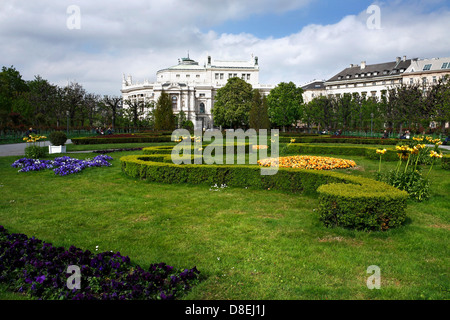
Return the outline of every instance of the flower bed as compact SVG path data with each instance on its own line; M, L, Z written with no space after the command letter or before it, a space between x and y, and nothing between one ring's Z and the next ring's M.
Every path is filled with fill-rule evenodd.
M341 159L328 157L308 156L289 156L287 157L271 158L260 160L259 159L258 164L264 167L277 166L287 168L312 169L313 170L328 170L348 168L355 167L356 163L352 160Z
M123 256L119 253L105 252L94 254L88 250L84 251L73 246L67 250L62 247L54 247L51 243L47 243L33 237L29 238L23 234L10 234L4 227L0 225L0 282L5 283L8 288L20 293L24 293L40 299L71 300L146 300L175 299L188 290L199 281L199 272L195 267L191 269L177 270L165 263L151 264L147 272L138 265L132 265L128 256ZM69 289L68 282L72 274L67 272L69 266L79 266L81 279L79 288Z
M99 155L91 159L80 160L73 158L67 156L55 158L54 160L44 160L24 158L15 161L11 166L15 168L20 168L19 172L39 171L46 169L53 169L54 173L61 176L77 173L88 167L95 167L112 166L108 161L113 159L112 157L105 155Z

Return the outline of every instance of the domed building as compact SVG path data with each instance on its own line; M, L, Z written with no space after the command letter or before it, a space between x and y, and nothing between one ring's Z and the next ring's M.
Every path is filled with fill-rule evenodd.
M268 85L259 85L259 72L258 57L253 57L248 61L224 61L218 60L212 61L210 56L207 57L207 61L202 66L197 62L191 59L188 54L187 58L178 59L178 64L165 69L159 70L156 75L156 82L151 82L145 81L141 83L133 82L132 77L123 78L123 80L121 92L125 108L129 107L127 101L146 103L156 103L162 91L166 92L171 98L174 114L178 114L181 110L185 113L187 120L191 120L194 124L196 130L200 125L202 129L210 129L214 127L214 123L211 111L214 103L214 98L217 90L226 85L228 79L234 77L238 77L251 84L254 89L260 89L263 94L267 95L274 86Z

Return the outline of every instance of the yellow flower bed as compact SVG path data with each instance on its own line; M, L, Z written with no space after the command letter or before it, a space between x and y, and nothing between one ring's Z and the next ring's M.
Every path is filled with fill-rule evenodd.
M341 159L328 157L310 156L287 156L289 157L272 158L264 159L258 161L258 164L265 167L278 165L280 167L319 170L345 169L344 168L356 167L356 163L352 160Z

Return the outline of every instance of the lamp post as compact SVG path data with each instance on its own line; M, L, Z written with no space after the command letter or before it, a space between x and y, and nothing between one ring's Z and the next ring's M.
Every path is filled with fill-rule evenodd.
M66 111L67 119L67 136L69 136L69 111Z
M372 112L371 114L371 137L373 137L372 129L373 125L373 118L374 114Z

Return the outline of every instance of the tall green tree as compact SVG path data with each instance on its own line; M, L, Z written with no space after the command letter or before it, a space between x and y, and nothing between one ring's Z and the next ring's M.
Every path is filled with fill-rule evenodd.
M249 123L250 127L256 130L265 129L270 129L270 122L268 114L268 110L267 101L265 95L261 94L260 90L254 88L253 93L252 106L249 112Z
M23 104L23 94L29 90L26 81L23 80L20 72L16 70L13 66L9 67L10 68L2 67L0 74L0 126L6 125L10 119L10 115L14 110L15 105L19 104Z
M218 90L216 96L212 112L214 119L214 123L219 126L230 128L235 128L248 127L249 123L249 113L252 105L253 93L252 85L237 77L233 77L228 80L226 85Z
M303 110L303 92L302 88L298 87L292 82L286 83L282 82L273 89L270 92L267 98L268 108L268 112L270 120L275 126L282 127L285 131L285 127L293 125L302 118Z
M160 96L157 101L154 111L154 126L155 130L163 130L172 131L176 128L176 123L175 118L172 107L172 102L169 95L165 92L163 90Z

